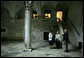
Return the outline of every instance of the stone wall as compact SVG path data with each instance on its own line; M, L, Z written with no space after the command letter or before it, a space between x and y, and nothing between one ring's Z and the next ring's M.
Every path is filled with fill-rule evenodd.
M25 8L23 1L17 1L20 3L16 3L16 1L12 1L14 2L10 1L6 2L8 1L2 1L1 3L1 7L5 9L4 11L2 8L2 12L1 15L2 13L1 20L1 28L4 29L5 27L6 31L7 32L1 32L1 37L7 37L11 39L16 39L14 38L18 39L19 38L24 39L24 16L25 10L24 6ZM31 17L31 35L32 41L34 39L39 40L43 40L43 33L46 32L50 32L48 31L52 30L52 26L55 24L56 26L56 18L54 19L55 18L48 19L48 20L43 18L33 19ZM31 15L32 17L32 14Z
M34 39L34 38L38 40L43 40L43 36L44 32L50 32L52 29L54 24L55 26L56 24L56 20L49 19L51 20L45 19L46 20L42 19L38 19L34 20L34 18L31 23L32 24L31 31L32 39Z
M70 22L68 22L69 26L68 24L69 33L69 36L70 40L73 45L78 46L78 42L82 42L83 44L83 3L82 2L78 2L74 4L69 8L68 15L68 17L75 27L76 28L73 27ZM80 37L77 33L77 32L78 31L80 35ZM76 31L75 28L78 30Z
M1 37L12 37L11 39L15 38L16 36L18 40L19 37L21 37L21 39L24 39L24 14L25 12L23 3L21 0L21 3L16 3L16 1L13 2L11 1L7 2L1 2L1 7L5 9L1 14L2 14L1 19L1 28L5 28L6 30L6 32L1 32ZM78 41L83 41L83 3L81 2L75 2L75 5L74 2L69 2L67 3L68 5L67 4L68 10L68 17L72 22L80 34L80 38L79 35L78 37L76 32L75 30L71 25L71 23L69 26L69 23L67 24L69 32L69 37L71 42L75 45L77 43L78 45L77 39L81 39ZM43 33L46 32L48 32L52 30L52 26L57 24L56 21L55 15L55 11L57 8L56 9L54 8L52 11L52 13L54 16L54 18L52 18L49 20L43 18L33 19L31 17L31 37L33 41L36 40L41 41L39 40L43 40L44 36L43 38ZM56 7L57 4L58 4L59 7L59 4L57 3L55 6L55 2L53 5L55 7ZM17 18L17 16L21 17L22 18ZM64 6L61 7L65 8ZM40 7L38 10L41 9ZM39 14L43 15L42 13ZM65 5L66 5L66 4L64 1ZM43 12L42 9L41 12Z

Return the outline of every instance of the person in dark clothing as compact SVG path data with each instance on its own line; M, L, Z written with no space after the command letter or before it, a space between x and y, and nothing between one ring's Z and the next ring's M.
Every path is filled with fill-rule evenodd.
M68 44L69 40L68 37L68 33L67 29L64 29L63 42L64 40L65 46L65 52L68 52Z
M55 41L55 34L53 32L53 37L52 38L54 44Z

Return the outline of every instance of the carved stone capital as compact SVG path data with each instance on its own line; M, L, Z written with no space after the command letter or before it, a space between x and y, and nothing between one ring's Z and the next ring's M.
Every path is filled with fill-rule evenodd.
M26 8L30 7L30 6L32 2L33 1L25 1L25 6Z

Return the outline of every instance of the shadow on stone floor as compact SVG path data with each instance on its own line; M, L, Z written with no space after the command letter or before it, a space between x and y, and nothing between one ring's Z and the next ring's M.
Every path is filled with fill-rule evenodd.
M69 49L69 52L73 52L80 51L82 49L76 48L72 48L74 49Z
M5 57L15 56L21 53L19 52L14 52L10 53L3 53L5 54L0 56Z
M31 48L34 50L41 49L39 48L44 48L48 45L46 44L47 45L42 45L35 48Z

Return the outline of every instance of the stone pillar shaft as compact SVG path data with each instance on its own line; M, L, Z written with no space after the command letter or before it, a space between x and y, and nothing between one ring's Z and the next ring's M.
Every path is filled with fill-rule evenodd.
M30 11L27 7L25 10L25 44L26 48L31 48L30 35Z
M63 39L63 34L64 34L62 25L60 21L58 23L59 30L61 37L62 41Z
M25 29L25 35L24 39L25 47L28 48L26 49L31 51L31 40L30 36L31 38L30 34L30 30L31 32L30 27L30 17L31 19L30 11L30 7L31 1L25 1L25 8L26 6L25 11L25 26L24 31Z

